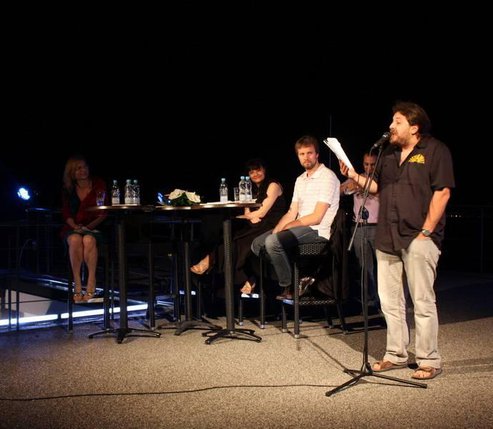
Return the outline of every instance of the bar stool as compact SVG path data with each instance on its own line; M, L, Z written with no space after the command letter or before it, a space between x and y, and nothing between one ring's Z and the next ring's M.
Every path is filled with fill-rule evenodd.
M103 259L103 331L100 333L110 330L110 308L114 306L114 282L113 269L109 267L112 262L110 263L109 247L108 243L105 242L98 244L98 263ZM68 270L67 297L67 311L68 315L67 322L67 332L73 332L73 315L74 303L73 299L75 286L73 273L71 267L70 258L67 254ZM83 278L86 272L86 268L83 263L81 267ZM88 335L92 337L100 332ZM84 303L76 305L85 305Z
M261 253L259 257L259 261L260 273L258 281L258 293L247 294L243 294L240 292L238 304L238 324L243 327L244 321L244 303L250 301L248 302L253 302L258 301L259 307L259 318L258 325L260 329L265 329L266 323L266 306L268 297L267 296L264 285L265 277L265 269L266 271L265 260L266 256L264 248L262 248Z
M184 288L179 286L184 284L186 273L183 265L183 261L186 256L185 253L189 251L189 245L194 239L194 227L198 222L193 219L183 220L171 218L164 218L163 222L167 223L170 227L170 233L166 240L165 240L170 247L160 253L166 253L169 269L167 274L168 286L168 296L171 298L173 307L171 321L172 323L168 320L164 323L155 326L155 329L176 329L182 320L181 315L185 312L181 310L184 308ZM149 300L149 307L155 312L156 299L153 293ZM197 315L201 311L199 302L197 304ZM150 256L152 262L155 259ZM187 241L186 246L183 241Z
M147 316L149 320L149 327L152 329L160 329L171 328L171 326L167 326L167 322L164 324L156 324L158 302L158 297L156 294L157 288L155 285L157 280L161 280L167 287L164 292L167 298L171 299L173 307L171 318L173 323L179 320L180 315L178 283L179 285L178 270L178 264L176 250L173 246L170 249L167 243L156 243L150 240L149 245L148 259L149 279L149 290ZM156 261L161 256L161 263L160 268L163 273L163 277L159 279L155 269Z
M330 312L331 307L336 306L342 332L346 334L348 330L343 313L343 303L347 298L348 293L347 266L347 244L345 224L346 214L344 209L339 208L331 227L331 239L327 242L317 242L299 245L295 250L292 263L293 277L293 299L283 299L282 304L282 331L287 333L287 312L290 305L293 309L295 339L300 337L300 307L305 307L323 306L326 312L327 323L330 328L335 327ZM308 261L313 268L312 272L304 272L304 275L312 277L317 281L321 273L328 274L331 288L331 296L322 294L314 295L309 294L299 297L299 290L301 266ZM263 248L259 254L260 262L259 297L260 314L259 323L260 328L265 328L265 316L266 296L264 286L266 267L268 256ZM239 303L239 324L243 324L243 301L250 298L240 296ZM317 282L311 288L316 289Z
M294 338L300 338L300 307L312 306L325 306L327 322L330 328L334 327L330 313L330 306L336 306L342 332L347 333L347 329L343 313L342 304L343 300L340 294L340 280L338 270L336 264L337 260L331 248L331 242L323 243L318 242L303 244L297 247L293 263L293 298L282 300L282 332L288 332L287 323L287 307L292 305L294 316ZM305 259L311 259L316 267L315 272L309 273L311 277L317 278L321 270L322 264L328 264L333 286L333 296L325 296L303 295L301 298L299 294L300 274L300 266Z
M103 276L103 328L100 330L88 335L88 338L92 338L97 335L104 334L110 332L112 329L110 322L110 312L113 319L114 313L114 269L113 258L110 258L110 246L105 242L98 245L98 253L99 251L98 262L101 257L104 261Z
M300 338L300 307L307 306L324 306L327 312L327 321L330 328L334 327L329 311L331 307L336 306L342 333L346 334L348 330L346 325L342 306L348 295L347 265L348 261L347 252L346 213L343 208L339 208L332 223L330 240L326 243L309 243L298 246L293 263L293 300L284 299L282 303L282 331L287 333L287 320L286 307L289 305L293 306L294 318L294 338ZM299 296L300 266L305 259L314 259L318 264L314 273L306 273L318 280L324 280L330 290L324 291L326 296ZM312 286L314 290L316 283Z

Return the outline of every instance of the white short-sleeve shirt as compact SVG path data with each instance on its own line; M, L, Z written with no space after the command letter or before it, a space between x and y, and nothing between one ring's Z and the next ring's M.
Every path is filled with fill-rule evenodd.
M326 167L321 163L316 171L309 177L306 172L300 175L296 180L293 193L292 202L298 203L298 218L313 213L318 201L330 204L330 206L324 216L320 224L309 226L318 231L320 236L330 239L330 233L331 225L339 207L340 187L340 182L335 173Z

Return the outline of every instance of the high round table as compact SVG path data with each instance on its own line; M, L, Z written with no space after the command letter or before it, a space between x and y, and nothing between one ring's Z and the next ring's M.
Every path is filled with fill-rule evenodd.
M214 203L203 203L190 206L181 206L177 207L165 205L154 207L155 212L164 211L172 211L178 214L187 211L199 214L209 210L220 211L223 215L223 227L225 294L226 320L227 324L226 328L217 330L212 328L210 332L202 334L208 337L204 343L209 344L221 338L251 340L260 342L262 338L254 333L255 331L251 329L239 329L235 327L234 312L234 290L233 273L231 219L237 214L239 210L246 207L253 208L258 208L261 204L254 202L230 202L222 203L216 202ZM188 255L185 255L185 296L186 314L191 314L191 303L190 298L191 294L190 263ZM188 319L188 324L184 327L187 329L194 326L194 322Z

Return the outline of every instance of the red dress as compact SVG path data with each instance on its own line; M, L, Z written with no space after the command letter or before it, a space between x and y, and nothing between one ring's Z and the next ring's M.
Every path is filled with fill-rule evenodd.
M96 206L96 196L98 191L106 191L106 185L105 181L99 178L92 178L92 189L83 200L80 200L75 189L69 194L65 189L62 194L62 218L64 222L60 235L65 240L68 235L74 233L74 230L66 222L68 218L73 218L76 225L86 226L99 217L106 217L106 214L95 211L88 211L87 208ZM105 205L109 205L109 199L108 192L106 192L105 201ZM93 232L86 232L99 238L99 233L95 231Z

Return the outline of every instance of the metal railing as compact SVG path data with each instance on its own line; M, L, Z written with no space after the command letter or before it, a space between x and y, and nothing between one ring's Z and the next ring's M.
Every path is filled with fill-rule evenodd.
M442 248L442 253L439 264L442 268L457 271L487 273L493 272L493 206L450 205L447 210L447 222L445 232L445 237Z

